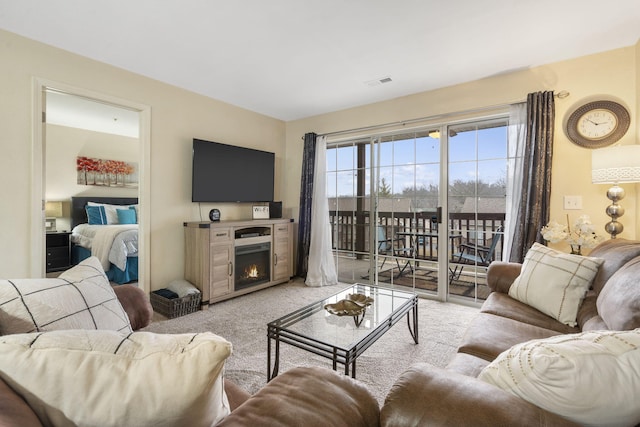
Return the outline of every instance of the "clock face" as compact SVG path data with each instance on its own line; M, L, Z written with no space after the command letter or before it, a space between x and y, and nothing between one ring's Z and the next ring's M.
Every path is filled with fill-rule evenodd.
M584 104L572 112L568 117L565 128L565 132L570 141L582 147L592 149L605 147L614 143L621 139L628 130L630 123L630 116L628 110L622 105L616 102L607 100L601 100Z
M610 111L605 109L594 109L584 114L578 119L577 132L583 137L594 140L598 140L606 137L616 130L618 123L617 117Z

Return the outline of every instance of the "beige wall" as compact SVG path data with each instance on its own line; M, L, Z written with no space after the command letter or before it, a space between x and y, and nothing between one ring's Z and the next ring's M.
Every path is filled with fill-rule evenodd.
M295 164L302 155L301 137L307 132L326 133L474 109L522 100L531 92L549 90L570 92L570 97L556 100L556 123L552 177L551 218L563 222L567 213L573 218L583 214L588 214L604 236L604 225L609 220L604 211L609 202L605 195L608 186L591 184L591 151L577 146L570 142L563 132L563 123L567 115L577 106L592 99L604 98L618 100L630 109L632 118L631 128L621 143L636 143L638 131L637 115L640 108L638 94L640 75L636 58L640 49L636 46L547 65L427 92L287 123L287 140L286 161ZM625 185L627 195L622 204L628 209L622 219L625 229L621 237L638 238L637 200L636 189L633 185ZM286 180L293 184L286 187L284 201L287 206L296 206L299 195L300 167L287 167ZM563 210L563 195L580 195L583 199L583 210ZM291 212L297 219L297 212Z
M28 277L34 260L30 260L31 236L30 212L37 207L31 206L32 170L32 144L33 78L39 78L150 106L151 112L150 181L151 185L150 208L150 277L152 289L162 288L171 280L183 277L184 255L183 221L200 220L198 205L191 202L191 144L194 137L276 152L276 199L282 198L285 162L285 126L283 122L82 57L0 30L0 151L0 198L2 205L0 213L0 273L2 277ZM206 219L210 208L217 207L221 210L223 219L245 219L251 217L251 206L247 204L202 204L202 217Z

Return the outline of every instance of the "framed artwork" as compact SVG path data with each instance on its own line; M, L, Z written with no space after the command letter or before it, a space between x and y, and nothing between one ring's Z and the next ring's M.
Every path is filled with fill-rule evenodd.
M76 164L77 176L77 184L82 185L90 185L114 187L118 187L137 188L139 183L138 174L138 163L115 160L92 158L78 155Z

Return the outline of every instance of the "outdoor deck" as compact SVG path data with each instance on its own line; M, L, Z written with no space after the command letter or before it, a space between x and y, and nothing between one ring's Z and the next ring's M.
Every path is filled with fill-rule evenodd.
M380 226L384 227L386 238L395 239L403 246L412 248L408 257L378 256L378 283L413 288L429 293L437 293L438 265L438 240L436 212L414 212L410 213L388 212L379 212L376 227ZM339 280L348 283L360 282L369 279L369 252L370 228L368 212L331 211L333 238ZM449 260L459 251L459 246L464 243L488 247L504 225L505 214L487 213L483 214L451 213L449 217L448 226L450 243ZM465 265L462 275L453 280L448 280L449 295L468 298L477 301L483 301L490 294L486 282L486 266ZM502 238L496 248L494 259L500 259L502 251ZM408 261L410 267L403 268Z
M436 263L421 261L416 263L412 259L413 272L408 267L403 274L399 275L399 271L394 259L389 258L381 269L382 261L378 260L378 283L382 284L412 288L427 293L436 294L437 288L438 269ZM486 285L486 268L479 268L467 267L457 280L453 280L449 285L449 295L464 297L479 301L483 301L489 295L489 289ZM349 256L338 256L336 264L338 275L338 280L345 283L365 282L369 280L369 259L359 259ZM401 267L406 260L399 258Z

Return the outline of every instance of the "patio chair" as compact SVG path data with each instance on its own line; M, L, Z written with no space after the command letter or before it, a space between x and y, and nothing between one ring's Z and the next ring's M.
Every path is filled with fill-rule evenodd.
M456 265L452 270L450 267L450 284L459 278L465 266L477 266L488 267L490 263L494 260L496 249L503 235L503 227L501 226L496 229L490 246L482 246L477 244L477 239L473 244L467 243L460 244L458 248L459 252L452 255L452 262Z
M381 271L386 261L388 256L394 256L399 272L397 277L400 277L405 271L408 266L411 272L414 271L409 259L413 254L413 248L405 246L405 239L400 237L388 238L386 236L386 226L378 225L376 229L376 238L378 254L385 255L383 258L383 262L380 267ZM399 257L406 258L405 265L401 266Z

